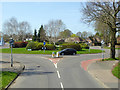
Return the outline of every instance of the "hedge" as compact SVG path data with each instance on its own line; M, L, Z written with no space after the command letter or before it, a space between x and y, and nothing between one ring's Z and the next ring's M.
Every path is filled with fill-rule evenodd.
M88 49L89 49L89 47L86 43L82 43L80 44L81 48Z
M78 44L62 44L62 45L61 49L72 48L78 51L80 51L82 49L80 45Z
M28 42L14 42L13 47L14 48L22 48L27 46Z
M29 42L27 46L26 45L26 49L38 50L42 50L43 45L44 46L42 43L36 42ZM46 49L47 50L55 50L55 46L52 44L47 44L45 45Z
M26 49L30 49L34 50L37 49L36 46L37 48L38 42L29 42L26 47Z

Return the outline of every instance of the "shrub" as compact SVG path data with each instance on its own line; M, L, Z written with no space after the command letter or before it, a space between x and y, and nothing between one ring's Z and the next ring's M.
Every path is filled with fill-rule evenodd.
M37 47L39 43L37 42L29 42L26 47L26 49L38 50Z
M51 44L47 44L45 46L47 51L48 50L55 50L56 49L55 45Z
M43 44L44 43L34 42L29 42L27 46L26 45L26 49L38 50L42 50ZM46 49L47 50L55 50L55 46L51 44L47 44L45 45Z
M80 51L82 49L80 45L78 44L63 44L61 48L61 49L72 48L78 51Z
M14 42L13 47L14 48L22 48L27 46L28 42Z
M83 43L80 44L81 48L88 49L89 49L89 46L87 44Z
M38 43L36 46L37 51L38 50L42 50L43 44L42 43Z

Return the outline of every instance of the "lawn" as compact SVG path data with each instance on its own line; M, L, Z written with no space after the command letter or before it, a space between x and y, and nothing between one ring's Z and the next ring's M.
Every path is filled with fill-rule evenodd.
M89 53L89 49L82 49L81 51L77 51L77 54L89 54L98 53L102 53L102 50L94 49L90 49L90 51Z
M44 52L43 50L35 51L29 51L25 49L27 48L13 48L13 53L18 54L52 54L52 52L56 52L55 53L59 51L60 50L47 50ZM96 53L100 53L103 51L95 49L90 49L90 51L89 53L89 49L82 49L81 51L77 51L77 54L87 54ZM3 48L5 49L0 49L0 53L11 53L11 49L9 48Z
M0 71L0 82L2 82L2 84L0 84L0 89L3 88L5 88L17 75L18 74L14 72L4 71L1 73Z
M115 65L115 67L112 71L113 75L120 79L120 61L116 67Z

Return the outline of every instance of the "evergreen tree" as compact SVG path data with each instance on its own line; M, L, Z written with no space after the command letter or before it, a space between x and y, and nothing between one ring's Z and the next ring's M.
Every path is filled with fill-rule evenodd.
M40 30L39 28L38 33L37 41L40 42Z
M41 42L45 41L46 39L46 35L45 31L43 27L43 26L42 24L39 30L39 37Z
M37 40L37 30L35 28L34 33L32 40L35 41Z

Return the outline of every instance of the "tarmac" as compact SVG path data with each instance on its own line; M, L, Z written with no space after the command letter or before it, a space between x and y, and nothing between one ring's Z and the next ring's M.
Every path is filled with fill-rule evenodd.
M102 85L103 85L104 88L120 88L120 79L119 79L114 76L113 76L112 72L111 72L114 67L118 62L117 60L115 61L100 61L100 59L94 59L96 60L92 60L84 61L82 62L81 65L85 71L86 71L90 74L91 74L93 78L94 78ZM9 59L4 59L3 61L2 56L2 55L1 53L0 60L0 70L5 71L17 72L19 74L22 72L25 67L22 63L14 61L13 63L13 67L11 67L10 59L8 60ZM9 87L8 85L7 87Z
M92 75L92 77L96 79L99 83L103 85L104 88L120 88L120 79L116 78L112 73L112 70L114 67L118 62L117 60L115 61L107 61L93 60L95 61L91 60L91 64L90 62L87 66L87 69L88 73Z

